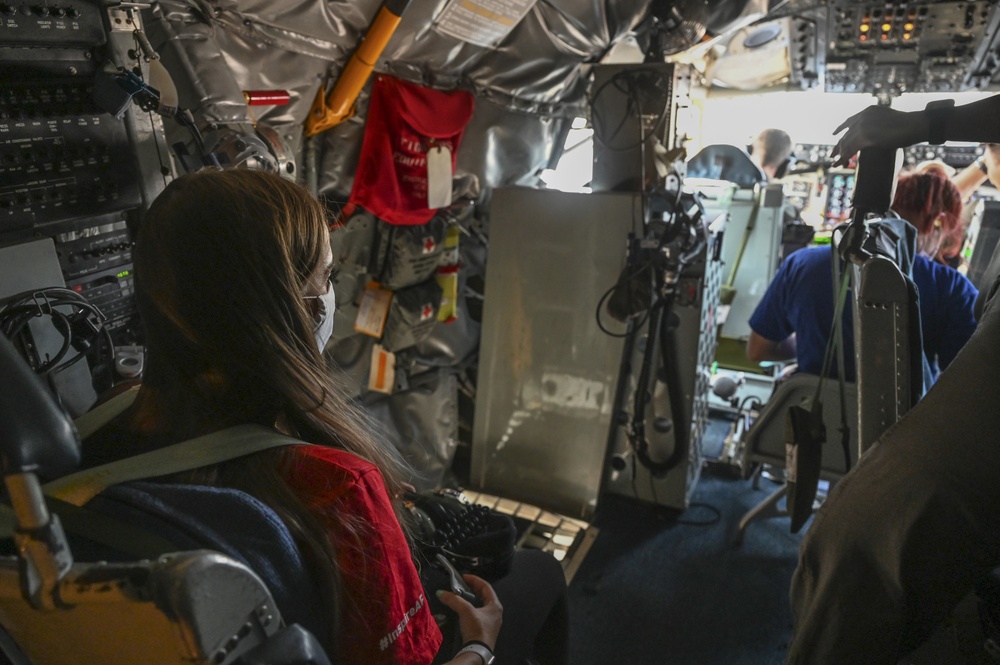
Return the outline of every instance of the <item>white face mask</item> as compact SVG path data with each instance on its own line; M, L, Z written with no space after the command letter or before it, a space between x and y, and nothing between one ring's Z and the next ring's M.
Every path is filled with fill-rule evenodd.
M332 335L333 331L336 302L335 292L332 283L329 283L327 293L320 296L314 296L318 301L318 311L314 317L314 339L321 354Z

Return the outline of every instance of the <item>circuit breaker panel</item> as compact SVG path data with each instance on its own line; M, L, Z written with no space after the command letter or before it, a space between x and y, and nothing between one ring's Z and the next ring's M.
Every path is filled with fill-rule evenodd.
M114 346L138 344L141 337L132 289L132 231L139 215L166 184L171 171L159 117L130 103L130 92L119 82L143 80L145 64L139 44L141 25L136 9L107 8L106 3L74 0L63 3L5 3L0 6L0 173L0 245L7 258L0 272L0 307L25 297L40 302L39 311L45 311L47 297L42 289L66 287L99 310ZM44 364L63 335L39 318L12 337L23 354L35 363ZM83 381L93 371L110 369L81 366L72 370ZM107 108L108 93L122 104L116 108ZM43 251L18 251L19 246L28 244Z

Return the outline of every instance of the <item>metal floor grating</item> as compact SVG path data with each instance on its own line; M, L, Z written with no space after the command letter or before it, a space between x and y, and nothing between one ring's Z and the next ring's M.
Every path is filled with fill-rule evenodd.
M488 507L497 512L509 515L515 520L519 536L516 544L518 548L538 549L549 552L562 564L567 583L570 583L597 536L598 529L584 521L559 515L525 503L468 490L462 490L472 503Z

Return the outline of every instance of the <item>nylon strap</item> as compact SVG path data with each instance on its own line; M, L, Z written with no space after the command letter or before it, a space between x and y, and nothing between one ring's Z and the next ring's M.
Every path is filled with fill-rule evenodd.
M844 306L849 285L849 271L845 271L839 278L839 286L836 276L839 272L839 262L835 247L831 245L833 261L834 281L834 316L829 339L825 353L822 371L817 386L813 401L812 410L816 413L823 385L831 368L834 351L841 356L838 369L841 377L843 376L843 350L842 320Z
M45 494L79 507L111 485L192 470L280 446L305 444L301 440L281 434L272 428L254 424L244 424L221 430L142 454L65 476L42 486ZM90 417L82 424L83 417L77 420L78 431L92 433L128 408L136 396L134 391L128 391L105 403L101 413Z
M137 385L119 394L77 418L74 422L81 442L86 439L130 407L138 394L139 386Z
M846 395L845 379L846 373L845 364L846 360L845 356L842 325L835 325L835 341L838 364L838 375L840 410L840 426L841 440L845 461L845 472L850 470L851 465L849 447L849 428L847 422ZM834 250L833 265L834 284L838 283L838 278L842 279L840 299L846 301L846 289L844 285L849 282L849 268L845 271L843 277L839 276L840 266L836 250ZM847 306L845 302L841 302L841 308Z
M844 349L842 319L850 281L850 270L845 270L841 275L839 258L835 244L831 243L832 268L834 292L834 316L830 335L824 357L823 367L811 406L811 412L817 416L821 411L820 396L831 366L834 352L836 353L838 364L838 374L840 405L840 424L841 442L845 459L845 472L850 470L849 429L847 424Z

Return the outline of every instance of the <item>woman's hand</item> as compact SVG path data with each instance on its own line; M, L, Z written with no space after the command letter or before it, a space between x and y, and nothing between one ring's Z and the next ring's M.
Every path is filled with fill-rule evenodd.
M488 582L474 575L467 574L462 577L475 595L480 599L482 606L477 608L457 595L449 591L438 591L438 597L441 602L456 612L459 618L459 626L463 643L473 640L482 642L493 649L501 626L503 609L495 592Z
M884 106L871 106L845 120L834 132L834 134L847 130L838 142L833 151L836 156L833 166L846 166L852 157L861 150L871 146L893 148L905 147L926 140L929 129L929 119L924 112L903 112Z

